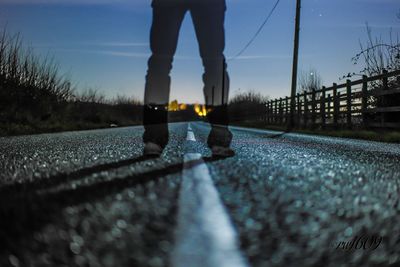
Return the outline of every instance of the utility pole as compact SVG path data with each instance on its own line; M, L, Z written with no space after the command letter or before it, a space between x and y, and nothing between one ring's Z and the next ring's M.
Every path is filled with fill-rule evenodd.
M297 88L297 83L298 63L299 41L300 24L301 8L301 0L297 0L296 9L295 29L294 44L293 62L292 71L292 79L291 92L290 113L290 117L289 122L287 126L289 131L290 130L294 127L294 112L296 103L295 100Z
M224 100L225 94L224 96L225 91L224 93L225 87L225 59L223 59L222 74L222 107L224 104Z

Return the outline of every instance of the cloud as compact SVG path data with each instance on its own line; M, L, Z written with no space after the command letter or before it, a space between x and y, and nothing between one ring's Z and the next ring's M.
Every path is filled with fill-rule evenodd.
M289 55L250 55L246 56L240 56L236 58L231 57L227 57L227 60L233 60L231 59L238 60L250 60L267 59L291 59L291 56Z
M152 0L0 0L0 4L17 4L15 5L22 4L69 4L90 5L114 4L126 3L129 4L150 4ZM226 0L228 4L229 3L246 3L246 1L240 0Z
M149 53L140 53L126 52L107 50L79 50L79 52L83 52L99 54L104 55L120 57L133 58L149 58L151 54ZM179 60L200 60L200 58L199 57L189 56L176 55L175 54L174 59Z
M118 47L148 47L149 45L149 43L142 42L144 43L138 42L106 42L102 43L87 43L87 45L101 46Z
M98 50L80 49L60 48L56 48L52 51L67 52L76 53L95 54L109 56L121 57L130 58L149 58L151 54L149 53L141 53L129 52L125 52L110 50ZM175 55L174 59L183 60L193 60L197 59L200 60L200 58L198 57L187 56Z
M80 49L56 48L55 51L81 53L94 54L110 56L130 58L149 58L151 54L149 53L145 53L125 52L110 50L96 50ZM271 59L291 59L291 55L251 55L247 56L241 56L234 59L235 60L248 60ZM200 56L195 56L175 55L174 58L176 60L201 60ZM227 61L233 58L231 57L227 57Z
M46 48L68 48L66 49L73 47L89 47L87 46L96 47L111 47L122 48L145 47L149 47L149 43L143 42L97 42L86 41L82 42L74 42L52 43L35 43L26 45L29 47Z
M370 3L368 4L398 4L398 0L354 0L357 2L366 4Z
M370 28L374 28L389 29L393 28L394 29L400 28L400 24L372 24L368 23L368 25ZM367 24L354 24L353 27L363 28L367 28L366 27Z
M61 48L57 48L53 50L55 51L66 52L78 53L95 54L113 56L123 57L142 58L147 58L151 55L148 53L140 53L128 52L124 52L109 50L97 50L79 49Z
M116 51L98 50L93 50L85 51L81 50L81 52L85 52L99 54L113 56L122 57L141 58L147 58L151 55L148 53L142 53L124 52Z
M124 52L120 51L110 50L97 50L81 49L59 48L55 48L54 51L67 52L94 54L109 56L119 57L132 58L138 58L142 59L145 58L149 58L151 54L149 53ZM248 56L244 55L233 59L236 60L260 60L264 59L279 60L283 60L292 59L291 55L248 55ZM200 56L193 56L179 55L179 54L174 56L174 60L201 60ZM234 58L227 56L228 62Z
M29 4L27 5L44 4L55 5L60 4L81 5L97 5L112 4L116 4L138 2L143 3L146 1L142 0L136 0L132 1L128 0L0 0L0 4L10 4L14 5Z
M367 24L365 23L335 23L331 24L333 23L326 24L328 23L322 24L309 23L305 25L303 25L303 28L316 28L314 27L323 28L343 28L347 29L352 28L363 28L365 29ZM398 29L400 28L400 24L380 24L368 23L369 28L384 29Z

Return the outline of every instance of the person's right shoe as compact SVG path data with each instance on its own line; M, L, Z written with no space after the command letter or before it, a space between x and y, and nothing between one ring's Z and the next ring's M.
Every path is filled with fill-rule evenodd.
M162 154L163 150L163 148L159 145L155 143L151 142L147 142L144 147L143 154L144 156L149 157L158 157Z
M234 149L233 151L230 147L216 146L212 146L211 149L212 153L212 157L217 158L224 158L233 157L235 154Z

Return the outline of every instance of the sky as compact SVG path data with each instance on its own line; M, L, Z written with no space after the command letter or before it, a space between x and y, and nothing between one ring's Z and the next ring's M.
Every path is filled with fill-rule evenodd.
M151 0L0 0L0 27L12 33L21 33L25 46L33 47L36 54L53 56L59 64L62 72L67 73L80 89L95 88L110 98L119 95L133 96L139 99L143 98L147 61L150 53L149 44L149 34L152 18ZM362 65L354 66L350 60L360 50L360 43L366 40L366 22L372 29L373 35L388 40L391 30L394 37L400 33L400 20L396 15L400 9L400 1L393 0L302 0L302 9L299 60L299 69L304 72L312 68L317 70L326 86L339 81L339 77L350 72L356 72L362 69ZM281 0L274 13L256 40L239 58L228 62L228 70L231 80L231 95L252 90L273 98L290 95L295 10L296 0ZM193 103L203 103L202 86L202 75L203 71L193 27L188 13L181 28L180 37L172 71L171 100L176 99L180 102ZM237 54L254 34L274 5L276 0L227 0L227 10L225 23L226 39L225 56L229 58Z

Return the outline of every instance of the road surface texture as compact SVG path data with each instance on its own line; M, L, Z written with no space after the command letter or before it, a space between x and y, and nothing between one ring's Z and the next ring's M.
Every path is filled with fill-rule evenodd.
M170 124L170 142L161 158L151 159L141 157L143 127L137 127L0 138L0 266L216 266L255 266L400 266L400 145L256 130L232 127L235 156L227 159L214 159L205 144L210 127L201 122Z

